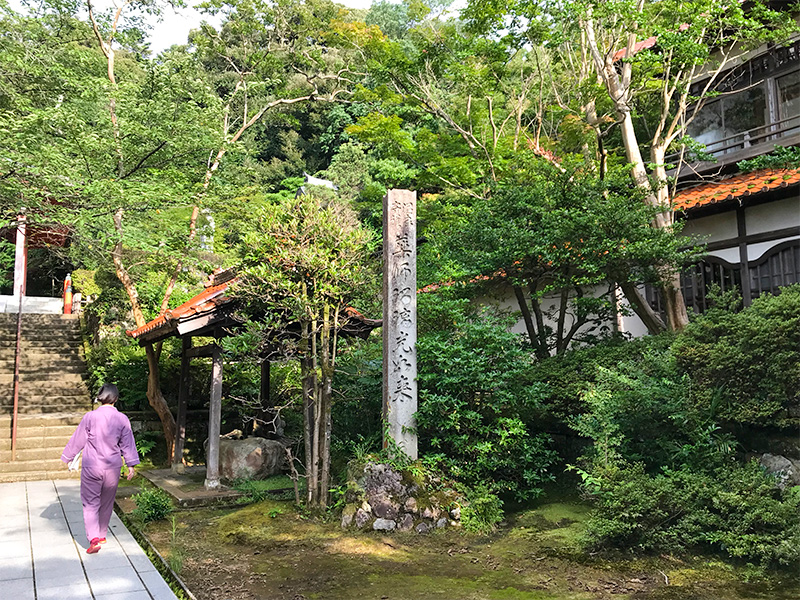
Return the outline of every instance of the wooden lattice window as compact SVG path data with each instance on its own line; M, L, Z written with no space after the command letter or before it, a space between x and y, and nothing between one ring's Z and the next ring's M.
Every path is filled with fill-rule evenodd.
M681 275L681 285L687 309L703 314L708 307L707 296L712 286L716 285L724 292L734 289L742 292L741 267L715 257L708 257L686 268Z
M751 297L755 298L764 293L777 293L779 287L785 286L800 282L800 240L790 240L774 247L758 260L750 263L748 267L751 291Z
M708 307L707 297L712 285L717 285L723 292L735 289L742 293L742 272L739 264L735 265L716 257L710 256L685 268L681 275L681 287L687 309L700 313L704 312ZM656 312L663 313L663 309L660 291L649 284L646 288L646 298Z

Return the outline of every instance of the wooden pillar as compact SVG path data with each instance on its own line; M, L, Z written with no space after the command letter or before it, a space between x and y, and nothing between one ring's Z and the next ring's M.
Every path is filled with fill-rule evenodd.
M181 364L176 425L176 436L172 468L173 473L184 473L183 453L185 445L186 431L186 415L188 403L189 389L190 380L189 376L190 358L187 353L191 348L192 344L192 340L191 336L182 337Z
M26 291L27 265L27 238L26 231L27 219L25 215L19 215L17 219L17 226L15 240L15 260L14 269L13 296L24 296Z
M266 410L272 406L270 403L270 385L271 363L269 360L263 360L261 364L260 387L260 398L262 411Z
M750 306L752 298L751 282L746 238L747 232L745 217L745 208L740 206L736 211L737 223L737 231L739 242L739 260L741 267L742 299L745 307Z
M222 377L223 366L220 346L215 345L212 354L212 379L209 410L209 423L208 444L206 460L206 470L205 489L210 490L218 488L220 484L219 467L219 448L221 428L221 411Z

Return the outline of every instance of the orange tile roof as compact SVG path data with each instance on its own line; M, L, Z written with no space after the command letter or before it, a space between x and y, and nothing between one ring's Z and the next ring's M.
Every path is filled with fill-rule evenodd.
M230 297L223 295L233 281L228 281L215 285L209 286L202 292L181 305L152 320L141 327L126 332L130 337L137 338L143 334L154 330L173 322L196 314L210 311L230 301Z
M706 183L680 191L676 195L673 202L674 209L684 211L702 206L706 206L729 200L739 199L764 193L777 189L800 184L800 168L789 168L787 169L766 169L743 174L739 174L719 181Z

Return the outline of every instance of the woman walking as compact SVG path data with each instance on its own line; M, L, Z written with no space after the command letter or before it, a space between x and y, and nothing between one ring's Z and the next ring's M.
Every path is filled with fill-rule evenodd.
M94 554L100 550L100 545L105 542L121 471L123 455L128 469L128 481L135 476L134 466L140 463L129 419L115 408L119 395L118 388L112 384L104 384L95 400L101 404L96 410L86 413L62 453L61 460L69 464L83 449L81 480L81 497L86 534L90 544L87 553Z

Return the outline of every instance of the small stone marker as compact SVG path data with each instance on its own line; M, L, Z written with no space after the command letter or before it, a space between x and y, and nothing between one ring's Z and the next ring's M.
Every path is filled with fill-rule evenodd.
M383 224L384 280L383 278L383 417L387 427L384 439L384 447L388 446L387 436L393 440L399 448L413 460L418 458L418 447L415 416L417 409L417 372L416 351L417 329L416 274L416 191L392 189L384 197Z

